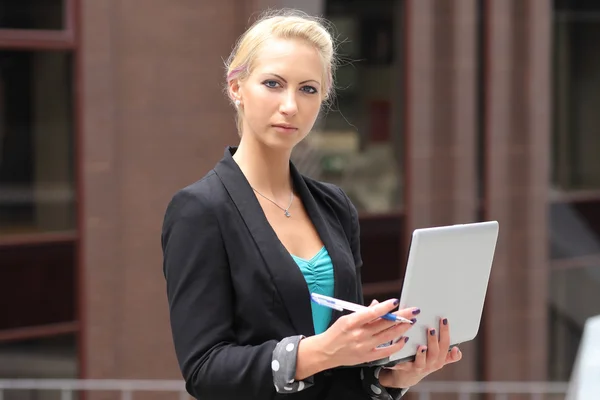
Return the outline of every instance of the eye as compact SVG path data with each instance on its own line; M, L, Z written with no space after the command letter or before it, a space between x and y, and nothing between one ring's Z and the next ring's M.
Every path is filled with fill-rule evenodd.
M263 82L263 86L264 85L267 87L272 89L277 88L281 86L278 81L272 80L267 80Z
M308 94L314 94L318 93L318 91L315 87L311 86L305 86L301 88L302 91Z

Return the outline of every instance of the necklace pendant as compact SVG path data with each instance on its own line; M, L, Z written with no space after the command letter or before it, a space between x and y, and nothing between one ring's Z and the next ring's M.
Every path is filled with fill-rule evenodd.
M291 215L288 210L284 210L284 215L289 218L290 216L291 218Z

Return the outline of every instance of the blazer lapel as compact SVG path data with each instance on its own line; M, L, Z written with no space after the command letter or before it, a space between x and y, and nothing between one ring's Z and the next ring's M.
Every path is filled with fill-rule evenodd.
M344 241L348 241L340 225L337 233L327 217L335 218L335 214L326 202L318 203L315 199L302 176L297 170L293 164L291 164L291 173L295 187L302 201L307 212L327 250L332 261L334 272L334 297L351 302L358 302L355 298L356 275L353 259L348 252L348 246L344 246ZM333 309L330 325L338 319L343 313Z
M278 292L288 312L291 322L298 333L307 336L315 335L308 287L300 270L277 236L267 220L261 207L248 182L232 156L232 148L228 147L223 158L214 169L240 213L243 220L260 251Z

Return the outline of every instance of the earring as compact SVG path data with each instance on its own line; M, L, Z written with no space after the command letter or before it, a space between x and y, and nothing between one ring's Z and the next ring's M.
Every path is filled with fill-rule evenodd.
M235 102L236 107L239 107L241 105L241 101L238 99L236 99Z

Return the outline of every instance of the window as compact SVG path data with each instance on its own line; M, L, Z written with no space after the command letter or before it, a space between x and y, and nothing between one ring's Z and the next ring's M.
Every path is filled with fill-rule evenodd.
M597 50L597 44L600 39L600 2L593 0L557 0L555 4L554 41L555 45L554 58L555 71L554 80L554 117L553 182L557 191L569 191L585 189L600 189L600 114L597 109L600 102L600 54Z
M402 85L403 75L404 0L284 0L285 6L302 9L310 14L323 15L331 22L339 44L338 51L341 63L336 74L336 98L330 110L324 110L309 136L295 148L292 159L300 172L311 177L336 184L346 192L360 213L361 237L361 250L364 264L371 266L362 272L363 292L367 304L373 298L380 299L398 295L401 285L401 277L406 258L406 250L404 242L405 222L403 206L403 179L401 167L403 146L402 117L404 90Z
M600 212L600 200L594 199L565 198L554 200L550 207L550 252L551 264L549 281L549 318L550 322L549 361L549 377L553 380L569 380L586 319L600 314Z
M75 261L75 253L73 243L65 242L63 243L53 243L6 246L0 246L0 304L12 306L3 306L0 310L0 339L3 333L17 331L42 326L53 326L61 328L60 324L71 323L76 319L75 311L76 292L75 294L76 280L74 267Z
M75 207L73 161L71 58L67 52L28 51L0 51L0 235L72 230L75 224Z
M76 343L79 326L76 313L76 248L78 233L76 229L75 154L74 60L77 48L74 19L77 0L12 0L0 2L0 261L0 302L11 305L0 309L0 378L75 378L78 374ZM5 400L40 399L59 399L60 393L6 391L2 392Z
M301 172L313 177L337 184L345 191L362 214L378 214L398 211L402 204L402 179L400 171L402 140L400 129L403 92L400 87L402 75L401 26L402 1L388 0L366 1L328 0L326 4L325 15L333 24L341 44L338 50L341 57L341 65L336 74L337 96L332 108L324 113L309 136L296 150L293 157Z
M64 28L64 4L65 0L8 0L0 2L0 28L9 29L25 29L48 30L60 30Z
M0 379L77 379L78 375L77 343L76 336L71 334L5 342L0 342ZM59 400L63 398L60 390L3 390L2 395L2 400ZM68 398L75 400L82 398L81 393L75 392Z
M600 2L593 0L554 0L554 124L552 158L552 196L550 210L550 247L551 269L549 293L550 338L549 345L549 378L553 380L569 380L586 319L600 314L600 193L600 114L600 54L595 45L600 39Z

